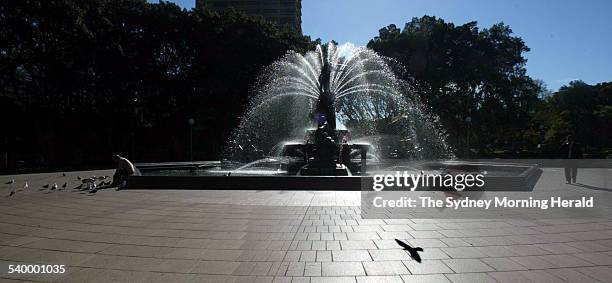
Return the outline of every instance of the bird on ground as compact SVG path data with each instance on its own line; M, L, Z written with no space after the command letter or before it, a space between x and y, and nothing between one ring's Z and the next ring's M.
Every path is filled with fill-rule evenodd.
M62 176L65 177L66 177L66 173L62 173Z
M49 184L46 184L41 187L45 188L49 188Z
M90 189L94 189L96 186L95 179L91 178L85 178L87 179L83 179L82 182L84 186L83 186L82 190Z
M9 197L13 196L15 193L16 191L14 186L11 190L10 195L9 193Z
M83 185L81 184L73 188L73 190L78 190L82 189Z
M409 252L411 257L416 261L420 263L421 263L421 258L418 252L422 252L424 250L420 247L412 248L411 246L397 239L394 240L397 242L398 246L399 245Z
M29 185L27 181L26 181L23 187L23 190L25 190L29 188Z
M57 183L54 183L52 187L51 188L52 191L57 189L58 187Z
M79 176L75 177L78 179L76 180L81 180L81 177Z
M64 189L67 187L67 183L66 182L61 186L63 190Z
M15 180L13 179L9 181L4 184L11 185L15 183Z

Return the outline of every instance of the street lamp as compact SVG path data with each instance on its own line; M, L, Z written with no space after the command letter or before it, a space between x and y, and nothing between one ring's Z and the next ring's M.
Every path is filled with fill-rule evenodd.
M190 161L193 161L193 126L195 123L195 119L193 118L189 118L188 121L188 123L190 127L190 144L189 148L190 152Z
M467 155L469 159L470 151L470 131L472 119L470 116L467 116L465 119L465 121L467 125L466 137Z
M539 125L540 135L540 141L538 145L538 147L540 155L541 157L543 154L544 141L545 135L545 126L542 124Z

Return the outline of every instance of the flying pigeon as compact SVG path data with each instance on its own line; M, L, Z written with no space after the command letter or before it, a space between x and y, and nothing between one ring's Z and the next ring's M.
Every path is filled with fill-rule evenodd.
M9 181L4 184L11 185L16 182L14 180L14 179L13 179Z
M424 250L420 247L412 248L411 246L397 239L394 240L398 243L397 244L404 248L404 250L410 251L409 252L411 257L418 262L421 263L421 258L418 252L422 252Z
M51 186L51 190L56 190L58 187L57 183L54 183L52 187Z
M43 188L49 188L49 184L45 184L44 186L43 184Z

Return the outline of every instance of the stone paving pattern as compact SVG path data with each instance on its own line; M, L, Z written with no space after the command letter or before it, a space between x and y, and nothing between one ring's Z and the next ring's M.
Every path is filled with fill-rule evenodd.
M360 219L360 192L262 191L129 191L103 190L94 195L70 190L51 192L40 188L44 183L69 181L69 189L77 184L76 175L107 174L111 171L69 172L67 178L55 173L9 176L0 176L2 183L14 178L18 187L29 179L30 188L9 198L7 186L2 187L0 201L0 282L42 281L75 282L487 282L612 282L612 216L588 219L508 219L504 220L476 219ZM578 190L601 199L609 199L612 194L612 170L602 169L594 174L602 177L590 188L559 184L559 190ZM66 273L22 275L7 274L8 264L36 264L66 264ZM424 248L422 263L417 263L394 242L395 237ZM548 169L543 176L544 181L562 178L560 169Z

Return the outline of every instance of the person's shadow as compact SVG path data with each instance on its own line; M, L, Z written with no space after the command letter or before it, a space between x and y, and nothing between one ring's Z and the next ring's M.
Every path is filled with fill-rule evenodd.
M572 183L571 185L588 189L592 190L605 191L612 192L612 189L610 188L605 188L588 185L580 183Z

